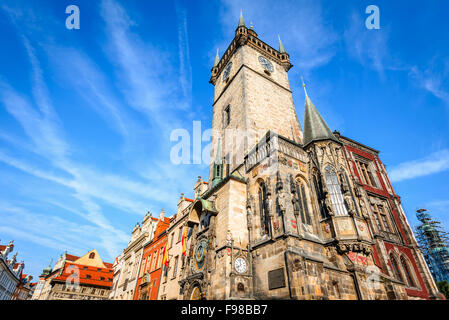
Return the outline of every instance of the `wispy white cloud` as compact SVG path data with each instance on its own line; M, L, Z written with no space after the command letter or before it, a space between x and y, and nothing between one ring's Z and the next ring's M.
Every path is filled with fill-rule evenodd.
M186 96L191 96L191 71L185 10L178 11L180 72L169 72L173 69L170 55L144 42L131 28L136 25L118 3L112 0L105 0L101 6L107 36L106 43L102 45L117 77L112 79L80 49L64 46L46 38L44 33L41 41L36 41L35 37L27 37L27 27L17 32L27 54L31 69L31 97L21 93L5 81L0 83L0 103L21 126L26 135L25 139L4 133L0 137L12 147L0 150L0 161L32 176L51 183L64 187L65 199L78 204L74 207L61 204L64 200L42 200L47 204L74 214L87 222L83 229L88 228L111 258L115 256L128 240L127 233L111 223L112 218L105 208L111 207L125 215L131 214L141 216L150 208L153 212L158 210L157 205L176 207L177 191L181 186L192 187L192 171L185 168L173 168L169 161L168 131L175 126L180 126L186 120L176 115L180 109L190 104L182 101ZM123 137L124 148L116 153L117 162L122 162L124 167L112 173L91 157L80 157L80 149L71 142L62 122L53 106L52 95L47 86L46 72L55 71L64 85L73 89L109 125ZM67 235L73 246L65 246L66 242L47 238L42 234L30 232L27 237L11 224L4 224L4 231L35 243L69 250L84 241L84 235L77 232ZM151 144L146 143L151 132L167 138L167 143ZM50 63L51 71L41 68L39 54L46 54ZM14 22L18 27L26 15L14 11ZM67 64L77 71L75 76L63 77ZM175 94L180 84L183 95ZM48 215L48 221L52 221L59 217ZM21 154L11 151L15 148L20 148ZM45 222L47 215L37 215ZM56 228L64 229L62 221ZM72 228L66 229L66 233L72 233ZM22 157L27 153L33 157Z
M176 9L178 28L178 44L179 62L180 66L179 69L180 77L179 81L181 85L184 97L188 105L191 105L192 96L192 70L190 58L190 53L188 32L187 23L187 11L181 7L179 3L176 3Z
M398 182L402 181L432 174L444 171L449 169L449 150L443 149L444 150L437 151L422 159L405 162L398 165L389 170L389 177L392 182Z
M119 247L115 247L118 241L109 241L109 235L111 234L115 237L119 237L121 241L126 241L128 237L124 234L116 234L112 233L108 230L95 226L78 224L51 214L43 214L36 212L31 212L24 208L6 203L0 202L0 210L5 213L2 219L2 226L0 226L0 232L14 238L23 239L35 243L36 245L48 247L62 252L66 250L78 254L83 254L87 251L95 247L100 243L108 250L108 255L113 256L116 254ZM15 228L10 226L20 225L22 228ZM99 242L98 238L106 240Z
M429 92L437 98L442 100L447 104L449 104L449 90L446 89L448 84L449 76L449 59L443 66L441 61L437 59L439 61L432 64L425 69L421 70L416 66L410 67L410 75L413 80L417 82L419 86Z
M131 31L131 27L136 27L136 22L131 19L123 7L117 2L113 0L102 0L101 5L101 15L104 20L108 38L105 48L109 54L109 58L118 66L120 88L129 106L144 114L155 130L170 130L179 119L175 114L184 104L179 98L177 89L178 79L173 78L172 58L170 53L153 47L148 43L143 42L139 35ZM172 114L171 121L166 120Z

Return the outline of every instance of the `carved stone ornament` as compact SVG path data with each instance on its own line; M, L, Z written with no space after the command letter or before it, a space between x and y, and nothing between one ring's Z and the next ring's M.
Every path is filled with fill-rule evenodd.
M341 254L343 254L349 252L349 251L362 253L368 256L372 253L372 249L371 246L366 244L356 242L354 243L339 243L337 246L337 251Z
M356 186L354 189L354 190L356 197L360 197L359 198L363 195L362 194L361 186Z

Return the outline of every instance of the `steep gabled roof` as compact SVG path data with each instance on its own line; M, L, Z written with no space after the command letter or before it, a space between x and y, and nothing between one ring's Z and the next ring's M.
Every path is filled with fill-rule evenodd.
M327 140L331 140L339 142L337 138L333 134L324 120L306 93L305 100L305 105L304 128L304 139L303 143L304 147L314 141Z

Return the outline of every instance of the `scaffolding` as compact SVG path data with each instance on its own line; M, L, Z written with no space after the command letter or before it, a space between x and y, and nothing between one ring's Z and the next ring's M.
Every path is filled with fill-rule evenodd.
M420 223L415 229L416 234L419 247L436 282L443 281L449 281L449 234L443 230L440 222L432 218L426 209L419 209L417 212L417 217Z

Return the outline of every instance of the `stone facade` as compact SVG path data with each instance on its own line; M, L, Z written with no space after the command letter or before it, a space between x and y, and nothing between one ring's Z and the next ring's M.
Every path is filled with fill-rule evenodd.
M188 206L187 216L180 211L179 223L184 222L191 230L185 265L180 271L178 298L187 299L343 299L347 300L402 299L437 299L441 298L419 250L400 203L400 198L395 194L376 150L330 131L307 95L304 137L297 117L290 89L287 73L292 66L284 49L276 50L260 40L254 30L239 23L235 36L222 58L214 64L210 81L215 87L213 110L213 132L211 158L216 160L211 164L208 189L196 192L194 202ZM229 128L248 138L236 142L227 136Z

